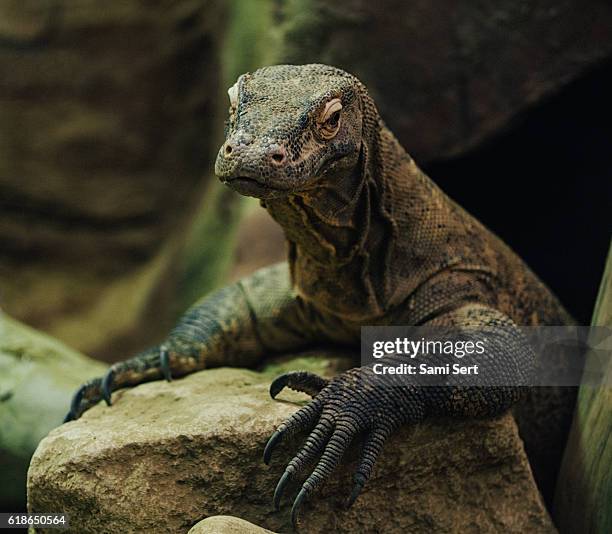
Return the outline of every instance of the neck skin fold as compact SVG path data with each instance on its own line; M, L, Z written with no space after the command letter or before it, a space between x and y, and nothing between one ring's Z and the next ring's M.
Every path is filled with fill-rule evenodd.
M318 263L331 267L344 265L353 260L363 247L367 240L370 224L369 186L364 168L366 160L363 147L355 163L349 168L338 165L327 172L308 190L281 198L267 200L264 205L271 215L283 228L288 241L297 247L298 253L306 255Z

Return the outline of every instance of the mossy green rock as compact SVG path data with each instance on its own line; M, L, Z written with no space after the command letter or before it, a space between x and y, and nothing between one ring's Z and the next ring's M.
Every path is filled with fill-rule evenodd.
M612 363L609 350L603 353L608 358L602 384L598 387L584 385L580 387L573 423L564 457L556 493L554 512L555 518L562 533L600 534L612 532ZM606 266L593 316L593 325L607 328L612 332L612 246L611 246ZM588 354L587 358L600 358L604 344L598 353Z
M51 429L60 425L67 411L72 394L81 383L104 372L105 365L88 358L57 341L4 315L0 315L0 470L2 477L0 488L0 501L9 503L22 501L25 493L25 477L30 458L39 442Z

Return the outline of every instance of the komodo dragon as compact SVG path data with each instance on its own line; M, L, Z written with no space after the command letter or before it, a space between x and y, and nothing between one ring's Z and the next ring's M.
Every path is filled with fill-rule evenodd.
M263 269L202 299L187 311L165 342L128 360L112 365L106 376L88 381L75 394L67 420L74 419L102 399L111 405L111 392L147 381L181 376L203 369L220 366L256 366L265 355L323 345L359 347L361 325L451 325L457 328L498 325L517 332L500 347L498 373L532 368L535 355L515 325L564 325L573 321L550 291L506 245L445 195L417 166L384 124L364 85L352 75L329 65L273 66L242 75L228 92L231 105L225 140L218 154L214 171L225 184L243 195L257 197L283 229L288 243L288 261ZM285 386L313 395L313 400L290 417L270 438L263 456L267 463L277 442L299 431L311 430L309 438L284 471L273 498L277 507L287 482L300 477L309 463L319 459L294 501L292 516L294 523L301 505L328 477L357 433L366 435L349 502L353 502L365 484L387 437L401 424L415 424L430 416L478 417L498 415L519 400L524 387L424 387L406 382L393 387L375 387L370 380L372 369L362 365L328 380L306 372L287 373L271 383L272 398ZM537 434L545 434L554 445L562 444L572 399L546 407L533 400L528 411L543 412L531 435L522 436L538 456ZM509 184L499 184L491 177L497 202ZM551 452L539 449L540 458Z

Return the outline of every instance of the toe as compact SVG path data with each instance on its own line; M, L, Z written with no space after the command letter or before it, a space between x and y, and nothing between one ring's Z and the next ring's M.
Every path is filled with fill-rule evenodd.
M330 381L317 375L306 371L293 371L281 375L274 380L270 387L270 394L273 399L286 387L297 391L306 393L314 398Z
M308 437L302 447L293 459L288 464L275 490L273 501L275 510L279 510L280 502L285 488L289 482L302 473L305 467L317 458L332 433L333 425L327 419L322 419L313 430Z
M263 457L264 463L269 464L273 450L284 437L292 435L300 431L311 428L314 423L319 416L321 409L320 402L314 400L290 416L285 423L281 424L276 431L272 434L265 447Z
M86 410L97 403L102 398L101 387L101 378L95 378L81 386L74 394L71 401L70 409L63 422L67 422L78 419L82 414Z

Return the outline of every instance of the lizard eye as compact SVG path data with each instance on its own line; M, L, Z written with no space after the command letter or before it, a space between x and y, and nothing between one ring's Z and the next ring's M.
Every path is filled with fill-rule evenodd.
M320 117L317 122L319 133L325 139L331 139L336 135L339 129L340 123L342 105L340 99L336 98L327 103Z

